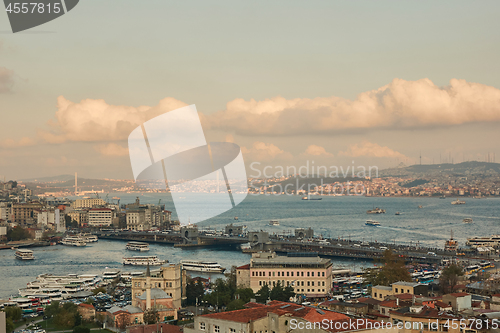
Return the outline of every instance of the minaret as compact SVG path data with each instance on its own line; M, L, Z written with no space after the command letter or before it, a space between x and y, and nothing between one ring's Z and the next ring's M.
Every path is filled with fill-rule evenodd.
M75 196L78 195L77 186L77 172L75 172Z
M149 264L148 262L146 273L146 309L150 309L151 307L151 290L150 271Z

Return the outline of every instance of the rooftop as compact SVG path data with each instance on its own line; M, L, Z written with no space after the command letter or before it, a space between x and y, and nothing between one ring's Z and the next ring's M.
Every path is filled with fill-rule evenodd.
M173 298L161 289L157 288L152 288L151 291L151 300L158 299L164 299ZM143 294L137 297L138 299L145 300L147 299L146 292L146 290Z

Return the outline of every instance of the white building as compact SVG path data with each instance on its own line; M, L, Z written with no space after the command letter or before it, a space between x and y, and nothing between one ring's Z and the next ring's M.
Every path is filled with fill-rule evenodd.
M87 208L93 208L99 206L106 206L106 202L102 199L94 198L92 199L77 199L73 202L72 206L74 209Z
M139 209L135 210L132 210L127 212L126 217L126 221L127 229L140 231L149 230L150 226L146 221L146 210L144 209Z
M114 215L115 215L113 211L111 209L107 208L93 208L89 210L88 215L88 225L91 226L95 227L100 226L111 226L113 222Z
M52 209L48 209L46 210L42 210L37 212L37 222L38 226L45 228L50 228L56 230L56 232L64 232L66 231L64 219L62 214L59 209L50 210Z

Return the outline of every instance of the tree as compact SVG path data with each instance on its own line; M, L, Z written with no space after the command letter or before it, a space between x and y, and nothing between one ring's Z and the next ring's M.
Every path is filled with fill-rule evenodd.
M255 294L256 300L257 302L262 303L266 303L266 302L270 296L270 290L267 284L263 285L260 290Z
M6 314L6 318L10 318L13 321L17 321L21 319L22 317L22 309L16 306L9 306L4 309L4 311Z
M143 315L143 319L146 324L154 324L158 322L159 320L159 314L157 310L152 308L146 310Z
M7 234L7 239L11 241L17 241L25 239L28 239L30 236L29 232L25 229L19 226L16 226L8 231Z
M369 270L366 275L365 280L366 281L373 286L377 285L381 285L388 286L395 282L402 281L412 281L411 276L407 269L406 269L404 261L399 258L390 250L385 250L383 257L384 266L378 270Z
M45 310L44 312L46 316L51 317L52 317L58 314L60 311L61 310L59 301L53 301L50 305L46 306Z
M14 329L14 324L11 318L6 318L6 331L7 333L11 333Z
M95 296L96 295L99 293L104 293L108 292L106 290L106 288L102 287L98 287L100 288L93 289L92 292Z
M71 328L75 326L75 317L74 313L72 313L66 310L62 310L56 315L55 316L53 321L55 325L61 328Z
M453 288L457 285L459 276L463 276L464 273L461 267L455 264L452 264L444 268L439 279L441 290L444 294L453 292Z
M283 301L284 299L284 291L282 287L280 282L278 281L276 285L271 289L270 294L270 299L273 300Z
M186 299L187 305L195 305L197 298L200 302L201 301L204 294L204 287L202 282L198 281L195 282L192 278L188 283L186 287Z
M296 294L295 295L294 288L291 286L287 286L284 290L284 301L290 301L290 298L294 298Z
M250 288L240 288L235 291L235 296L237 299L241 299L244 303L247 303L251 301L249 300L255 297L253 290Z
M241 299L236 299L232 301L227 305L227 311L231 311L235 310L244 309L244 306L245 302Z

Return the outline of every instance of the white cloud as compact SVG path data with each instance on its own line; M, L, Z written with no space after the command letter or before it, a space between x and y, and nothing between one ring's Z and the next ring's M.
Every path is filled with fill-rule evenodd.
M377 157L400 158L407 158L406 156L386 146L381 146L378 144L367 141L362 142L357 144L353 144L349 146L347 150L339 153L339 155L343 156L356 157Z
M0 67L0 94L2 93L6 93L11 92L14 85L14 72L4 67Z
M106 144L99 144L94 147L96 151L98 151L101 155L108 156L126 156L130 153L129 152L128 148L115 143L110 143Z
M326 156L333 157L334 155L326 151L323 147L315 145L309 145L306 150L304 154L306 155L319 156Z
M241 135L287 135L333 133L353 129L390 128L406 128L453 125L478 122L500 121L500 89L477 83L471 83L464 80L452 79L449 86L439 87L428 79L413 81L394 79L391 83L378 89L361 93L354 101L338 97L299 98L288 100L279 96L262 101L237 99L227 103L226 109L204 117L205 123L212 128L222 130L233 131Z
M111 105L102 100L85 99L76 104L60 96L57 105L56 120L48 123L54 129L50 132L44 131L39 131L39 136L50 143L61 143L67 141L116 141L126 139L132 130L146 121L154 117L169 111L185 106L186 104L173 98L166 98L161 100L158 105L153 107L145 106L134 107L121 105Z
M254 142L251 148L242 147L241 149L246 161L256 161L260 162L271 161L277 158L286 160L290 160L292 157L291 153L286 152L273 144L269 143L259 142Z

